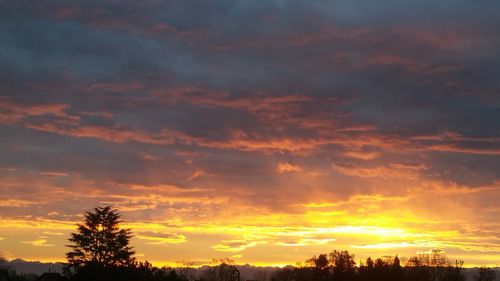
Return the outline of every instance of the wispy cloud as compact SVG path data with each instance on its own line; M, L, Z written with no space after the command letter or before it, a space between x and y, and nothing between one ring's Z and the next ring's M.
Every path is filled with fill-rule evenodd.
M184 235L180 234L165 233L153 232L141 232L136 235L137 238L142 240L146 240L151 241L147 243L150 244L155 245L164 244L176 244L188 242L188 241Z
M45 236L41 236L37 238L37 239L29 241L24 241L21 243L28 244L29 244L34 247L53 247L56 245L48 243L47 237Z
M279 163L277 166L276 171L279 173L285 173L296 172L300 172L304 170L299 166L294 164L288 163Z
M211 247L214 249L218 251L227 252L239 252L244 250L248 248L255 247L258 243L254 241L236 240L224 240L219 243Z

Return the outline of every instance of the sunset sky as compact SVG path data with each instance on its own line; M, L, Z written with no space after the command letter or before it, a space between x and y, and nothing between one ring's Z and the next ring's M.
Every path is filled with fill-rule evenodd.
M443 249L451 259L463 259L466 266L500 266L500 1L290 1L278 0L256 1L134 1L47 1L0 1L0 257L47 261L64 261L69 236L85 212L96 206L112 205L122 213L125 227L132 228L137 258L159 265L206 264L214 258L230 258L241 264L270 265L292 264L335 249L356 253L356 260L387 255L409 256L436 248Z

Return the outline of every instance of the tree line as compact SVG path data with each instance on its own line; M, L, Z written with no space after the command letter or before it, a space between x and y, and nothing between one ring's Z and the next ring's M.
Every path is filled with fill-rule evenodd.
M457 262L452 266L442 255L439 263L435 263L435 260L422 257L414 257L407 259L403 267L401 260L398 256L391 258L379 258L375 260L369 257L365 262L361 262L358 266L355 261L355 256L347 251L339 251L335 250L328 254L322 254L307 260L306 265L301 267L287 267L277 271L270 280L275 281L290 281L294 280L311 281L417 281L464 281L465 277L462 271L463 262ZM482 278L477 280L485 281Z
M199 274L192 274L192 271L167 268L157 268L147 261L142 262L135 260L133 248L129 244L132 234L130 229L122 229L118 226L121 222L120 213L108 206L95 208L93 212L86 212L83 223L77 225L77 232L71 234L69 247L70 251L66 254L67 260L65 264L63 274L51 272L36 276L32 274L24 275L16 273L12 270L1 269L2 259L0 259L0 281L112 281L116 280L125 281L240 281L241 277L237 266L226 260L215 266L208 267ZM364 262L356 263L355 256L347 251L335 250L327 254L321 254L306 260L304 265L298 266L289 266L277 269L269 276L260 277L261 281L465 281L462 261L456 261L452 264L442 252L434 252L409 258L391 257L379 258L374 260L369 257ZM480 268L474 279L478 281L495 281L495 272L488 268Z

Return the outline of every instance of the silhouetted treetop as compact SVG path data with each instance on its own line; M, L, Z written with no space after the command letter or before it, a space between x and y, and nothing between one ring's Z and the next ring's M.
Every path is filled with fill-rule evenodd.
M132 236L129 229L119 229L120 215L116 210L108 206L106 207L96 207L93 212L86 212L83 224L78 224L78 232L72 233L69 241L73 243L67 246L72 250L66 254L69 268L77 269L83 266L92 264L92 265L105 267L114 266L123 266L132 264L135 260L133 256L134 252L129 245L129 241Z

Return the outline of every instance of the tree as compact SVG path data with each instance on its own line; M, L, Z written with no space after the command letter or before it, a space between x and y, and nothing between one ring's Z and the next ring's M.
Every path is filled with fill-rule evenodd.
M347 251L343 251L333 250L329 255L329 261L331 268L332 266L333 278L335 280L341 281L344 280L352 280L353 276L355 273L355 269L356 263L354 260L354 256Z
M391 265L391 280L398 281L403 280L404 276L399 257L396 255L393 260L392 264Z
M200 280L205 281L229 281L240 280L240 273L238 269L233 265L224 262L216 266L212 266L206 269L202 274Z
M134 252L129 245L129 241L132 236L130 229L119 229L120 216L115 209L108 207L96 207L93 212L86 212L83 224L78 224L78 233L72 233L69 241L74 244L68 245L72 250L66 254L68 262L67 267L70 269L78 270L84 267L90 266L107 268L112 267L132 265L135 261Z
M368 257L364 265L361 261L361 263L358 271L360 276L360 280L365 281L373 281L374 279L374 263L371 257Z
M327 254L320 254L318 257L314 256L310 259L309 259L305 262L311 266L312 266L312 276L313 280L319 281L323 280L327 280L329 276L329 262Z
M7 262L7 260L1 256L0 257L0 269L4 268L4 264L5 266Z
M482 267L478 269L478 271L479 275L475 276L474 275L474 280L477 281L492 281L496 279L495 272L495 271L490 268Z
M314 256L306 261L306 263L312 266L317 269L322 270L328 267L328 262L329 264L328 257L326 254L320 254L318 257Z

